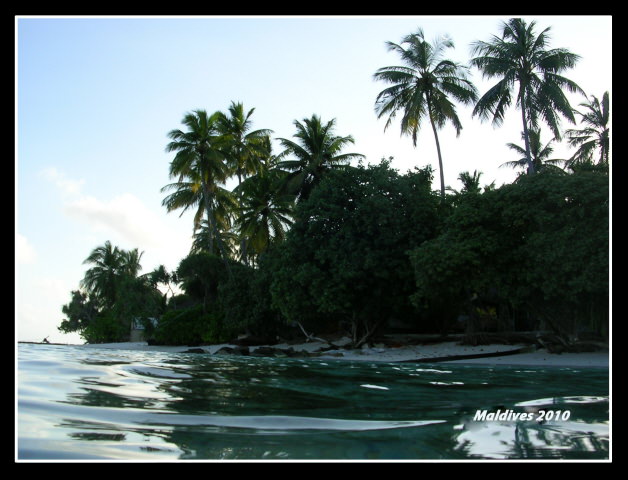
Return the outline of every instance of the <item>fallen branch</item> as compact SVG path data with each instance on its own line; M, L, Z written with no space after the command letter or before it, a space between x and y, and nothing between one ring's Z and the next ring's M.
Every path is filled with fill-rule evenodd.
M331 346L335 348L339 348L332 343L319 337L315 337L314 335L310 334L308 334L300 322L296 321L297 325L298 325L305 336L306 338L306 342L313 341L319 341L321 342L330 344Z

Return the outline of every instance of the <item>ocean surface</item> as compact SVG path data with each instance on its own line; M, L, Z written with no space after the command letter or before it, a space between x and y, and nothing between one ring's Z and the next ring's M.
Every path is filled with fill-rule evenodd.
M561 459L602 460L610 458L608 368L580 368L353 362L339 360L239 357L114 350L68 346L19 344L17 349L16 416L16 460L168 461L185 460L372 460Z

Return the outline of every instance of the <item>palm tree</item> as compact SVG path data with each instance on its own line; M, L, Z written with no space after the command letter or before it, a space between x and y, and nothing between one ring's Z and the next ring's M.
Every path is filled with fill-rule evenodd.
M122 264L121 273L128 276L133 278L137 277L142 269L141 263L141 258L144 252L140 252L136 247L135 249L127 251L125 250L121 250L121 254Z
M561 75L564 70L574 67L580 57L562 48L547 50L550 26L537 35L534 30L536 24L533 20L529 25L521 18L514 18L502 23L502 37L494 36L489 42L477 41L472 44L472 54L477 56L471 60L471 64L481 70L484 78L502 78L480 98L473 111L473 116L477 115L483 120L491 118L494 125L499 126L504 122L505 110L511 105L514 95L517 107L521 109L528 173L536 173L530 150L530 129L539 129L539 120L542 119L551 129L555 139L560 140L560 114L575 124L573 112L568 100L563 92L564 87L571 92L583 92L577 84Z
M241 238L246 239L246 243L252 254L256 256L264 252L274 242L283 240L288 227L293 224L292 219L294 196L282 193L279 187L284 174L279 170L263 171L243 182L238 188L241 192L241 199L240 216L236 219Z
M190 254L194 254L202 252L210 253L219 257L224 253L230 258L235 258L237 254L237 246L239 238L236 233L231 230L231 227L227 228L219 229L220 243L220 248L218 242L214 242L210 245L209 239L213 237L209 233L209 227L206 220L203 219L198 229L194 232L192 245L190 250ZM233 206L234 212L237 211L237 204L234 202Z
M278 139L280 143L285 149L278 157L282 159L288 156L295 157L290 160L282 160L278 162L277 167L288 172L284 180L282 189L283 193L295 195L298 201L307 199L314 187L327 171L344 167L351 159L364 158L364 155L355 153L340 153L343 148L349 144L354 144L353 136L334 136L335 118L323 125L319 116L314 115L309 119L304 119L302 123L296 120L294 122L298 132L293 136L298 140L296 142L283 138Z
M476 170L471 173L467 171L459 173L458 180L462 183L462 187L459 191L449 187L447 189L456 195L471 194L478 194L482 192L482 187L480 187L480 179L483 173ZM483 187L485 192L495 189L495 182L493 181L492 183Z
M190 193L194 193L195 188L200 189L201 200L205 209L209 228L208 232L211 251L215 239L221 247L220 237L215 212L220 186L225 183L229 175L229 170L225 160L228 141L218 130L218 123L221 116L220 111L209 116L205 110L196 110L185 115L181 122L187 127L187 131L173 130L167 135L173 140L166 147L166 152L177 152L170 165L170 178L178 178L179 182L187 181L199 187L192 188Z
M258 171L259 165L259 158L264 155L265 139L274 132L268 129L250 130L252 123L250 119L256 108L251 109L245 114L243 103L238 103L232 102L228 110L228 114L221 113L218 119L218 127L220 132L228 138L227 158L233 172L238 178L238 186L249 175Z
M440 143L438 137L438 129L443 128L447 122L453 123L458 137L463 127L449 96L464 104L470 104L477 100L477 89L467 78L467 68L443 57L446 49L454 47L453 41L446 36L438 38L431 44L424 39L423 31L419 29L417 33L406 36L399 45L392 42L387 42L388 50L398 52L405 65L380 68L374 75L374 79L383 81L392 85L379 93L376 99L375 108L378 118L389 116L385 126L385 130L389 127L399 111L403 112L401 123L401 134L411 135L415 148L417 144L417 136L425 119L429 120L436 142L440 172L441 196L444 200L445 188L443 164Z
M610 137L610 130L608 125L610 112L609 107L609 93L608 91L603 94L601 103L596 97L592 95L592 100L579 105L586 109L585 113L576 112L581 118L581 123L587 125L581 129L571 129L566 131L571 146L578 148L576 152L568 162L570 166L575 164L582 163L591 162L596 149L599 149L599 157L598 164L603 165L609 165Z
M529 140L530 154L535 172L546 170L563 171L558 165L566 162L561 159L554 159L548 158L553 154L552 139L543 147L540 135L540 130L529 130ZM528 164L528 159L526 149L513 143L508 143L507 146L512 150L521 155L521 158L503 163L500 167L507 167L516 169L521 167L525 171ZM522 133L522 139L525 137Z
M243 104L232 102L228 110L228 114L221 114L218 121L218 127L222 134L228 137L229 141L227 152L227 160L232 172L238 177L238 187L248 175L259 171L261 158L265 156L266 141L273 131L268 129L251 130L252 123L250 119L256 109L252 108L246 114ZM247 263L246 242L242 239L240 247L240 253L245 263ZM238 198L241 206L242 199Z
M101 307L110 308L115 304L118 294L118 287L122 278L136 278L141 268L140 260L142 255L137 249L129 251L122 250L117 247L113 247L109 240L104 245L95 248L83 263L94 265L86 273L80 284Z
M460 193L481 193L480 178L483 172L479 172L475 169L472 175L469 171L460 173L458 178L463 185Z
M167 297L168 293L170 293L171 297L175 295L172 285L178 283L176 271L169 272L163 264L157 267L152 271L145 275L147 285L155 289L157 289L159 285L163 285L166 289L166 291L163 295L164 301Z
M214 236L207 227L207 220L203 220L203 216L206 211L206 202L203 194L204 192L200 180L194 181L181 181L172 183L162 187L161 192L172 192L163 199L162 204L169 212L179 209L182 209L180 217L189 209L195 209L194 219L194 233L203 230L203 234L208 237L207 242L213 244L213 240ZM216 186L209 200L209 204L219 233L227 231L231 228L231 215L237 208L237 202L232 192L221 186Z

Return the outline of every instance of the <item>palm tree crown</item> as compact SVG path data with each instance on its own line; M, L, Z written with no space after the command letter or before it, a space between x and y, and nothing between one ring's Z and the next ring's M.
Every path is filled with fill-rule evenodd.
M320 116L314 115L310 118L303 120L303 124L295 119L294 124L298 130L294 136L297 140L296 142L283 138L278 139L280 143L285 149L278 157L282 159L290 155L293 159L279 161L277 167L288 172L284 180L284 193L293 194L300 200L307 198L316 184L320 181L324 173L332 169L341 168L353 159L365 157L364 155L355 153L340 153L345 146L354 143L353 136L334 136L335 118L323 125Z
M279 186L283 176L283 172L277 169L272 169L249 178L238 187L241 191L242 200L237 224L242 238L246 239L251 255L258 255L264 252L274 242L283 240L287 230L292 223L293 204L294 196L282 193Z
M554 151L552 145L553 140L551 140L544 146L542 145L540 130L532 130L529 132L530 152L535 172L546 170L563 171L558 165L566 162L561 159L554 159L550 158ZM509 161L502 164L500 167L521 168L525 171L528 163L528 161L525 147L522 147L513 143L508 143L507 146L521 156L518 160ZM522 138L524 137L522 133Z
M374 79L383 81L392 85L379 93L376 99L375 107L378 118L389 116L385 125L386 131L400 110L402 112L401 125L401 134L411 135L415 148L417 143L417 136L424 120L429 120L435 137L439 160L441 187L441 194L444 199L445 191L443 165L437 131L449 122L455 127L457 135L462 131L462 125L450 97L464 104L470 104L477 100L477 89L467 78L468 68L444 58L445 50L454 47L453 41L447 37L439 37L432 43L425 41L423 31L419 29L417 33L406 36L399 45L392 42L387 42L388 50L398 52L405 65L380 68L374 75Z
M575 112L581 117L581 121L585 126L581 129L571 129L566 132L570 145L577 148L576 152L569 161L570 165L592 161L595 151L599 149L599 155L598 164L608 165L609 161L610 141L610 137L609 118L610 114L609 105L609 92L604 92L601 103L596 97L592 95L592 100L579 105L585 108L585 113Z
M482 120L491 119L495 126L502 125L506 109L511 105L514 96L517 108L521 109L527 162L529 173L534 173L535 169L530 152L530 129L539 129L539 120L543 120L550 128L555 138L560 139L560 115L575 123L573 112L568 100L563 92L564 87L571 92L582 92L581 88L574 82L559 74L565 70L574 67L580 57L562 48L546 50L549 38L549 27L537 35L534 30L536 23L533 21L528 24L520 18L513 18L502 24L502 37L494 36L489 42L477 41L472 44L472 54L477 56L471 60L471 64L480 69L485 78L500 78L500 80L481 97L474 108L473 115L478 115Z
M86 273L80 284L101 307L111 307L117 299L117 288L122 277L136 278L142 267L140 261L143 254L136 249L128 251L115 247L107 240L104 245L95 248L83 263L93 265Z
M221 113L218 119L218 130L228 138L227 158L234 174L238 177L239 183L248 175L254 173L258 170L259 159L264 153L264 141L272 132L272 130L266 129L262 129L251 131L252 124L251 117L255 110L253 107L246 114L243 104L232 102L228 110L228 114Z
M217 204L221 196L220 189L229 176L229 170L225 161L226 153L229 144L228 138L220 133L218 126L221 115L220 111L209 116L205 110L196 110L185 115L182 123L187 127L187 131L173 130L167 135L173 140L166 147L166 152L177 152L170 165L170 176L174 178L178 177L178 184L187 182L186 191L174 197L170 196L164 200L164 204L168 209L186 207L183 201L186 195L190 202L188 206L196 205L202 202L207 216L210 250L213 250L213 243L215 239L221 245L215 211L219 210ZM200 224L195 217L195 230ZM166 189L170 188L178 190L177 186L167 186Z

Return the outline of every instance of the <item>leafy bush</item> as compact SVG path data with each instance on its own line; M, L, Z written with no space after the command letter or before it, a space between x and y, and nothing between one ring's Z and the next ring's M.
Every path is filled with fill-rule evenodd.
M195 345L216 343L220 343L229 340L231 334L223 328L222 316L218 310L214 310L210 312L204 313L201 304L194 307L182 310L172 310L164 314L160 320L153 334L153 339L156 344L165 345Z
M279 312L271 307L270 282L270 276L262 257L260 261L260 267L256 269L242 265L233 269L231 278L219 286L218 291L220 307L224 315L224 325L235 334L248 333L256 337L267 338L271 341L275 339L279 331L285 323Z
M97 316L80 334L85 339L87 343L94 344L99 343L122 342L128 341L130 337L130 325L125 325L110 313Z
M349 327L356 345L364 341L391 318L413 319L417 316L409 300L414 287L413 274L406 252L435 235L437 226L438 199L431 191L432 172L429 168L401 175L385 161L379 165L363 166L328 173L307 199L299 204L295 215L296 221L283 244L274 252L269 261L273 264L273 281L271 287L274 305L291 321L298 321L319 332L329 325Z
M440 311L445 324L459 313L473 314L475 299L491 297L491 304L503 307L498 309L499 322L507 324L513 314L533 320L527 326L533 328L550 328L560 334L570 337L583 330L591 330L603 335L608 334L608 283L609 261L608 213L608 178L604 173L583 170L570 175L555 175L549 172L523 177L516 183L478 195L464 196L446 222L443 232L437 237L415 248L410 255L416 278L415 304Z

